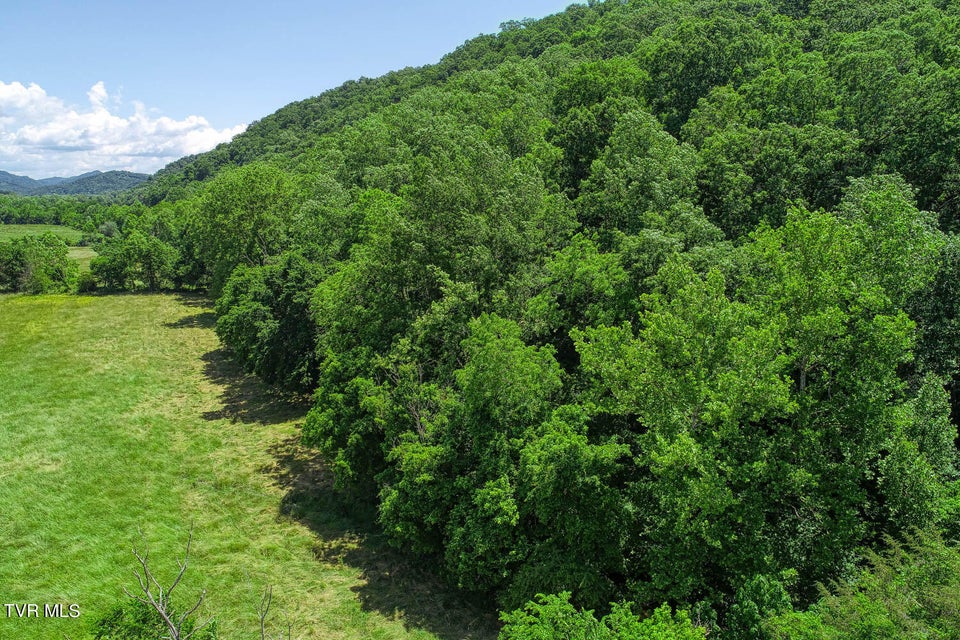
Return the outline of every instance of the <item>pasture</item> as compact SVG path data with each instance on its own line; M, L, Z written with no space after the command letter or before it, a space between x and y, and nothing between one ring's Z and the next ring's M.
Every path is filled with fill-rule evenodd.
M69 258L77 262L81 272L88 271L90 270L90 264L93 258L97 256L96 252L93 248L85 246L70 246L68 254Z
M83 233L79 230L64 226L59 225L39 224L0 224L0 242L8 241L28 235L40 235L47 232L55 234L63 240L67 245L76 245L82 238Z
M66 226L42 224L0 224L0 242L7 242L22 237L33 235L39 235L49 232L61 238L69 247L68 257L77 262L81 272L89 271L91 261L97 254L93 248L85 246L77 246L83 235L81 231Z
M407 638L416 640L495 637L493 607L470 605L437 580L429 570L387 548L376 528L372 511L334 493L326 465L298 445L298 429L308 405L302 399L280 396L238 371L218 344L209 307L200 298L166 295L78 296L10 296L0 296L0 504L0 586L3 602L78 605L79 618L0 616L0 637L22 639L85 638L96 615L123 598L122 588L135 589L133 546L149 546L150 564L163 581L171 581L191 528L193 543L188 569L178 590L181 606L207 589L201 615L217 617L221 639L260 638L256 608L264 587L273 586L273 604L266 628L276 635L289 621L292 638Z

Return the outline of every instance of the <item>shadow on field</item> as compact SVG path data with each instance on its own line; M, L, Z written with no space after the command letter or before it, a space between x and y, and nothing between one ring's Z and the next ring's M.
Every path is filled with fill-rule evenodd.
M164 323L167 328L192 328L213 329L216 324L216 314L211 311L203 311L192 315L184 317L174 322Z
M492 639L497 635L497 618L494 604L479 597L470 603L467 595L442 582L431 568L436 566L436 561L412 558L388 546L384 535L376 525L376 506L334 489L330 466L314 451L299 445L299 437L291 437L270 448L276 463L263 471L273 476L286 491L280 507L282 514L308 526L316 535L314 554L322 562L345 565L359 570L364 583L354 588L363 609L402 619L407 628L427 630L443 640Z
M205 294L186 291L181 291L175 295L179 303L184 306L194 308L200 308L206 310L212 310L213 302Z
M226 348L218 348L201 356L204 366L203 372L206 378L223 389L220 399L223 408L216 411L203 412L202 417L208 420L228 419L234 422L270 424L276 424L301 419L310 407L308 398L276 390L260 382L255 376L245 373ZM181 305L198 310L194 313L164 325L169 328L189 328L214 329L217 315L211 310L209 300L198 294L179 294L178 301Z
M205 419L212 420L228 419L235 422L270 424L277 424L303 418L309 407L308 399L271 389L252 375L244 373L226 349L221 348L204 354L201 358L204 363L204 373L208 380L221 386L224 390L221 396L222 408L216 411L209 411L202 414Z
M281 515L302 523L314 533L314 553L318 561L348 566L360 572L363 581L353 588L363 609L402 620L407 628L427 630L443 640L493 640L497 635L497 617L494 604L481 598L473 600L439 579L434 569L438 562L409 557L388 546L376 520L376 504L334 489L331 467L314 450L300 446L298 435L274 444L269 450L274 462L261 471L274 479L286 492L279 506ZM310 406L309 398L273 390L252 375L246 374L225 349L220 348L202 355L205 378L223 389L220 399L222 409L203 413L203 418L210 420L228 419L243 423L278 424L302 419ZM186 294L179 301L197 312L167 325L172 328L214 328L216 317L205 297Z
M184 317L174 322L164 323L167 328L192 328L213 329L216 324L216 315L211 308L212 304L209 299L200 294L182 293L176 295L178 303L185 307L198 310L197 313Z

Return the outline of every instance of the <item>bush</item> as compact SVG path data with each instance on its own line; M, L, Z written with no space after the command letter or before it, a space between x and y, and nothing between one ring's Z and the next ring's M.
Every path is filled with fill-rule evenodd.
M904 543L888 539L889 548L882 554L867 553L869 565L854 581L833 584L820 600L806 612L789 612L770 618L764 625L769 637L779 640L815 638L865 640L887 639L894 640L926 640L956 638L960 623L960 549L945 543L938 533L920 531L909 536Z
M704 640L706 636L704 629L694 626L685 612L672 613L669 605L664 604L643 620L633 612L631 603L613 604L611 613L598 621L591 610L577 610L569 601L571 592L564 592L557 595L538 595L537 601L530 601L521 609L500 615L505 624L499 636L500 640Z
M0 291L22 292L35 294L66 291L70 289L76 276L77 266L68 256L68 248L63 240L52 234L46 233L41 235L18 238L8 243L0 243Z
M76 288L78 293L91 293L97 289L97 279L92 272L83 272L78 275Z
M113 606L94 621L92 631L94 640L159 640L168 638L170 632L157 610L145 603L134 598L128 598ZM183 625L182 636L189 637L193 640L217 640L217 627L215 621L198 630L193 620L188 619Z

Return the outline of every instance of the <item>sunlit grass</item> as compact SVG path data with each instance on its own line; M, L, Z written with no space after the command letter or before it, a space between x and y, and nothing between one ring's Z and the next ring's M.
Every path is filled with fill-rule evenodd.
M77 244L82 238L82 232L76 229L59 225L37 224L6 224L0 223L0 242L7 241L30 235L40 235L47 232L55 234L62 239L69 245Z
M39 224L0 224L0 242L6 242L26 236L39 235L48 232L58 236L66 243L70 245L68 253L69 258L77 262L81 272L90 271L90 263L97 254L93 248L84 246L77 246L83 235L81 231L66 226Z
M84 638L90 620L136 585L131 545L149 544L151 561L160 576L170 577L192 526L193 552L180 594L185 599L207 589L204 614L218 617L222 638L260 638L255 607L264 586L273 585L275 622L289 618L295 638L489 638L490 625L387 550L367 526L336 510L337 500L323 498L324 486L313 486L327 471L295 442L304 407L271 394L250 378L239 375L221 350L210 326L212 315L200 301L162 295L103 297L59 296L0 296L0 505L0 603L79 604L80 619L16 619L0 608L0 639Z
M93 258L97 256L96 252L93 248L84 246L71 246L69 248L68 255L70 259L75 260L78 264L81 272L90 270L90 264Z

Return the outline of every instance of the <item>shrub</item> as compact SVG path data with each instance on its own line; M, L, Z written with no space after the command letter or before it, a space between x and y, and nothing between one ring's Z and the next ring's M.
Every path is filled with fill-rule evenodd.
M94 640L158 640L169 637L169 630L157 610L149 605L134 598L128 598L119 602L98 617L92 624L92 632ZM217 629L215 621L197 630L193 620L187 619L182 630L182 637L188 637L192 640L217 640Z
M35 294L66 291L71 288L77 272L77 266L68 256L68 248L63 240L52 234L46 233L41 235L18 238L9 243L0 244L0 291L22 292Z
M78 275L76 288L78 293L89 293L95 291L97 288L97 280L92 272L85 271Z
M598 621L591 610L577 610L570 602L570 591L554 595L538 595L537 601L530 601L521 609L500 615L505 624L499 636L500 640L704 640L706 636L704 629L694 626L685 612L672 613L669 605L664 604L643 620L633 612L631 603L613 604L611 613Z

